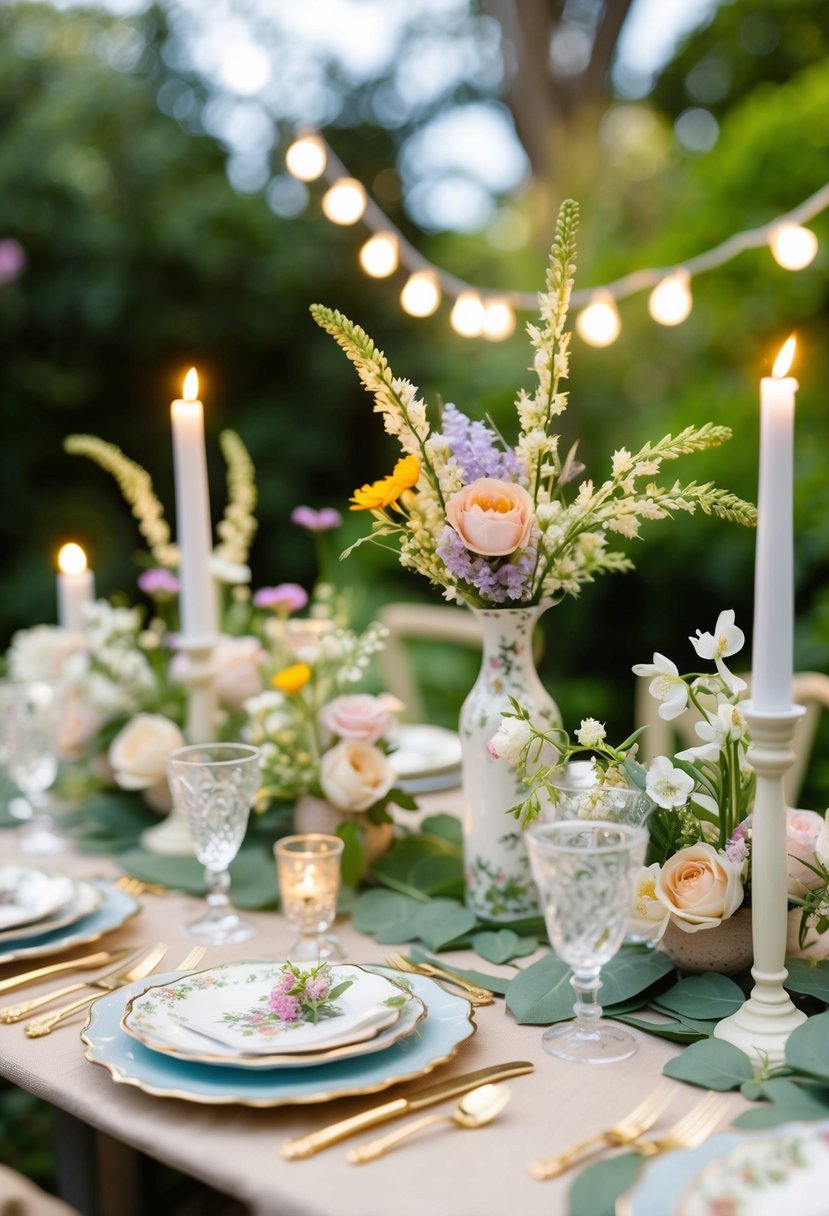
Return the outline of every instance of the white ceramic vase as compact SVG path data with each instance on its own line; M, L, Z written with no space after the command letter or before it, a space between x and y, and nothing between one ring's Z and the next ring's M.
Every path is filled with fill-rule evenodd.
M480 673L462 707L459 724L463 772L463 831L467 905L485 920L503 922L539 914L539 904L519 824L506 812L526 795L514 765L491 756L486 746L502 722L501 711L509 709L511 696L529 710L535 723L561 723L558 709L538 678L532 651L533 629L548 604L523 608L499 609L472 609L482 628L483 652Z

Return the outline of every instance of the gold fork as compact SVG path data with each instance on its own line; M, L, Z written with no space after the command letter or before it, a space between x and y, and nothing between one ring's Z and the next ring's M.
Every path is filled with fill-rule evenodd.
M102 978L98 983L109 992L147 976L157 966L168 950L167 944L159 941L146 956L127 969L110 977ZM31 1039L48 1035L61 1021L98 1000L105 993L97 992L62 1007L43 1018L27 1023L24 1028L25 1035Z
M675 1086L663 1084L655 1090L627 1115L609 1128L573 1145L550 1157L533 1162L530 1167L531 1176L538 1180L546 1180L558 1177L573 1165L603 1148L630 1144L649 1130L672 1101L677 1091Z
M129 875L123 874L117 880L115 884L122 891L135 897L145 894L166 895L168 889L159 884L148 883Z
M206 947L202 945L193 947L178 965L176 969L183 971L195 968L201 961L206 951Z
M473 1006L482 1006L492 1004L494 1000L494 994L489 990L473 983L447 969L426 963L414 963L399 954L391 954L386 957L386 963L391 967L405 973L418 974L453 984L462 990Z
M729 1107L727 1098L712 1092L660 1137L648 1140L638 1140L632 1144L632 1148L643 1156L648 1157L676 1149L692 1149L698 1147L715 1129L722 1121Z
M106 973L100 976L74 982L32 999L0 1007L0 1022L7 1024L18 1022L45 1005L90 987L101 987L112 973ZM105 961L116 964L130 957L134 960L147 947L144 945L121 951L116 955L104 956Z

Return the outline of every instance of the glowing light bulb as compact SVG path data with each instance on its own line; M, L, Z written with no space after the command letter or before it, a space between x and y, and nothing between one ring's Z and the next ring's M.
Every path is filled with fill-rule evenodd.
M400 298L403 309L412 316L419 317L426 317L432 315L439 306L441 298L441 292L436 274L430 270L416 272L411 275L404 286Z
M291 144L286 153L286 166L291 174L300 181L309 182L318 179L324 171L327 163L327 152L325 144L319 136L312 134L307 134L301 136Z
M384 278L394 273L398 266L399 260L398 242L395 234L390 232L380 232L373 236L362 246L359 256L360 263L364 271L369 275L376 278Z
M803 269L813 261L818 249L818 239L811 230L793 223L782 223L772 230L769 240L772 255L781 267L792 271Z
M621 331L621 320L613 297L608 292L598 291L593 294L590 304L576 317L576 330L584 342L597 347L606 347L615 341Z
M693 300L690 288L690 276L687 271L680 269L664 277L651 292L648 303L648 307L651 317L660 324L667 326L674 326L683 322L689 315L693 306Z
M183 387L183 400L187 402L194 402L198 400L199 386L198 374L195 368L191 368L185 376Z
M772 377L776 379L781 379L786 377L793 361L796 348L796 339L793 334L786 341L778 354L772 369Z
M61 547L58 554L58 569L65 574L75 575L80 574L87 569L87 559L84 551L81 546L71 541Z
M514 331L516 324L515 312L507 300L489 300L484 306L483 334L485 338L491 341L501 341L509 337Z
M331 222L344 226L353 224L359 221L364 213L367 203L366 190L356 178L341 178L324 194L322 201L322 208L325 215Z
M460 292L452 309L450 316L450 323L455 332L464 337L476 337L482 333L484 322L484 308L479 295L472 291Z

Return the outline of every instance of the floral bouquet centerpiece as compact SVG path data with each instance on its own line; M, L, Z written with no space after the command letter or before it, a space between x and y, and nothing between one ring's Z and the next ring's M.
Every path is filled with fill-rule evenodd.
M556 706L542 688L533 669L529 644L533 627L542 610L564 595L576 595L600 573L631 569L629 556L611 546L611 537L636 538L643 522L698 510L747 525L756 521L753 507L712 483L660 484L656 479L666 462L725 442L731 431L711 424L692 426L633 452L623 448L613 454L608 477L595 483L576 457L577 444L562 452L556 423L566 409L570 335L566 329L575 263L576 203L564 202L558 218L537 325L528 325L536 383L532 393L522 389L516 399L518 439L511 445L489 420L471 418L452 405L446 405L436 427L428 421L426 407L412 383L394 376L384 355L360 327L335 310L312 305L313 318L342 346L374 400L387 432L399 441L403 454L389 475L355 490L350 507L372 515L371 540L398 546L401 562L441 588L446 599L469 605L480 618L484 639L483 671L461 714L461 734L464 756L466 866L469 902L481 915L503 920L532 911L534 895L520 834L505 829L503 815L521 790L514 771L497 771L485 748L510 697L533 704L535 716L558 722Z
M616 748L607 743L603 723L585 718L571 740L565 731L535 725L525 707L515 703L490 743L494 755L515 761L524 781L524 797L512 810L524 823L540 815L589 815L607 788L638 789L648 796L652 809L647 821L650 837L647 863L636 877L630 921L631 935L654 944L660 940L678 964L691 970L738 970L752 961L750 924L752 817L755 777L746 760L751 738L739 703L747 686L724 662L743 648L744 634L736 625L733 611L720 612L713 632L698 632L690 641L697 657L714 664L714 671L681 673L672 659L655 652L651 663L635 664L634 674L650 679L649 691L663 720L672 721L694 712L694 730L699 742L670 756L657 756L645 767L635 759L643 726ZM812 811L787 808L788 893L791 905L802 906L802 945L812 916L817 923L829 907L829 837L823 816ZM723 934L710 939L706 931L722 928ZM579 770L578 784L570 776L575 763Z

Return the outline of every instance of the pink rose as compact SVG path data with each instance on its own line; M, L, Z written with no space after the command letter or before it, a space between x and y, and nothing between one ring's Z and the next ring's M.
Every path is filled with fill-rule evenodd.
M94 709L79 699L73 697L64 703L56 738L57 751L60 758L66 760L76 760L81 757L92 739L103 724L103 719Z
M386 734L391 724L391 717L387 707L380 698L369 694L352 694L336 697L320 709L318 716L319 723L334 735L344 739L355 739L370 743L375 743Z
M807 892L821 886L822 879L803 863L815 864L815 847L825 822L821 815L813 811L787 808L787 837L786 842L788 886L788 894L801 899Z
M526 490L519 485L491 478L479 478L457 492L446 502L446 518L468 549L485 556L507 556L526 544L532 528L534 517L532 499Z
M215 688L220 700L230 709L241 710L245 701L261 692L263 687L261 667L266 655L257 638L249 636L235 638L221 637L214 648L213 657Z

